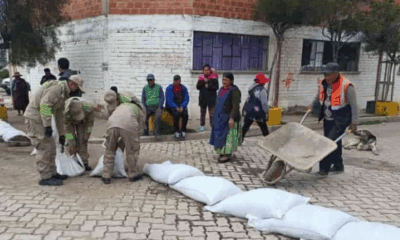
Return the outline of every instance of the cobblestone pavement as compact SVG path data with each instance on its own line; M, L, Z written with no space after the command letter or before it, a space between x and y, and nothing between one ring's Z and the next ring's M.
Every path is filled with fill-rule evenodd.
M246 220L205 211L202 204L194 201L171 189L148 178L132 184L125 179L116 179L109 185L103 185L98 178L91 178L87 175L66 180L65 185L58 187L39 187L33 157L28 155L33 148L8 148L0 144L0 239L55 239L59 240L76 239L243 239L290 239L283 236L259 233L254 229L246 226ZM395 168L380 166L368 167L369 163L357 164L364 153L345 151L345 156L353 159L346 163L345 173L322 178L309 174L294 172L273 187L310 197L312 204L339 209L363 220L377 221L400 226L400 175ZM266 166L269 155L255 144L262 138L247 138L231 163L221 164L216 162L216 156L206 140L196 141L153 143L142 144L140 165L146 162L159 162L170 160L195 166L210 176L221 176L232 181L244 190L248 190L265 187L257 176ZM92 166L104 150L100 145L90 145ZM381 128L399 129L400 125L393 123ZM376 135L382 135L382 142L388 141L388 137L381 131ZM386 154L399 153L397 149L390 150L385 148Z

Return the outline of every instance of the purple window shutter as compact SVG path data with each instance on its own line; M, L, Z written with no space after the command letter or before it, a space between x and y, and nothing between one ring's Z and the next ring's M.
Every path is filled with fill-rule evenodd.
M212 49L213 35L211 34L203 34L203 56L212 56Z
M230 57L223 57L222 60L222 70L231 70L232 68L232 58Z
M259 66L258 64L259 68L259 69L263 69L264 65L264 52L265 54L264 45L264 39L259 39Z
M213 39L213 47L216 48L222 48L223 46L223 40L222 36L224 35L220 34L214 34Z
M202 33L196 32L194 32L194 38L193 45L196 47L201 47L202 45Z
M241 70L247 70L249 69L250 51L249 49L243 49L242 47L241 63Z
M232 56L232 37L229 35L223 35L223 55L224 57L228 56Z
M259 48L259 44L257 40L258 39L252 38L251 37L250 44L250 57L253 58L258 58Z
M241 55L241 45L240 47L241 40L240 36L234 36L232 40L232 56L240 57Z
M241 39L241 48L244 49L249 49L250 47L250 38L247 36L242 36Z
M250 61L250 69L255 70L259 69L258 68L258 58L251 58Z
M200 47L194 47L193 62L193 67L195 70L202 69L202 48Z
M232 70L241 70L241 57L233 57L232 60Z
M211 65L212 59L212 57L208 57L207 55L207 57L203 56L202 61L202 65L203 67L206 63L207 64Z
M222 47L220 48L213 48L213 54L212 67L215 69L222 69Z

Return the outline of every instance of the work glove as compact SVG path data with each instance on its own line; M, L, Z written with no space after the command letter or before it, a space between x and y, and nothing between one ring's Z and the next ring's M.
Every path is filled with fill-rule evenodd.
M49 127L45 127L45 137L49 138L52 137L52 129L50 125Z
M59 142L61 146L64 146L65 144L65 140L66 142L65 136L59 136Z

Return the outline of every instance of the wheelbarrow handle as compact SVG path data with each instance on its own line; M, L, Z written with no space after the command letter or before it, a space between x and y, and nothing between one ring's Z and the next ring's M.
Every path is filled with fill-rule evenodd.
M307 111L300 122L301 126L302 125L307 116L307 115L313 110L309 109Z
M335 140L336 143L342 139L349 133L350 133L352 132L348 129L350 128L347 128L344 133Z

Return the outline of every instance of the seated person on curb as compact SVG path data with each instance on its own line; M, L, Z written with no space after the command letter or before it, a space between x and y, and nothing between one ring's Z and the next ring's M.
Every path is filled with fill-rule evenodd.
M143 88L142 95L142 103L145 107L146 111L146 115L144 135L147 136L149 135L149 120L151 115L155 115L155 136L157 140L160 134L160 127L162 112L164 101L164 94L163 90L161 86L155 83L155 78L153 74L148 74L147 77L148 84Z
M71 91L79 90L83 92L83 81L80 77L75 75L70 77L68 80L60 82L59 81L51 80L44 83L34 95L33 99L29 104L24 115L29 137L37 150L36 159L36 166L41 178L38 185L48 185L55 186L62 185L62 181L66 179L67 175L59 175L56 170L55 160L56 158L56 144L52 135L52 129L51 124L53 112L54 113L56 125L59 136L59 142L63 147L65 143L65 119L63 114L65 101L68 98Z
M79 154L84 164L85 171L91 171L92 169L89 165L88 143L92 130L94 123L95 115L95 111L99 111L91 101L77 97L71 97L66 101L64 115L65 113L66 130L67 150L70 155Z
M175 75L173 79L173 84L169 85L166 90L166 110L172 115L173 119L175 138L178 140L180 136L183 140L186 136L188 119L188 109L187 109L189 102L189 96L187 88L181 84L181 78L179 75ZM179 125L180 118L182 118L182 127L180 130Z
M107 110L109 117L107 125L106 148L104 159L104 167L102 175L102 180L104 184L110 184L112 175L114 168L116 149L120 148L126 152L126 161L128 168L128 177L130 181L134 182L141 179L142 175L139 171L137 163L139 157L140 143L140 133L143 131L145 114L144 115L143 107L140 102L136 97L132 97L130 102L122 102L115 91L110 90L105 93L104 99L107 104Z

